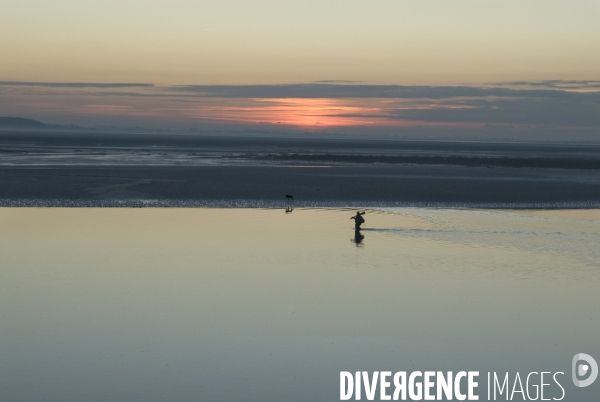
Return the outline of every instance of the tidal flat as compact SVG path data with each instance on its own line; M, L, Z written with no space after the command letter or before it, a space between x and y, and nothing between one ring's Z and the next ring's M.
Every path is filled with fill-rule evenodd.
M293 194L296 207L342 208L350 206L363 207L423 207L503 209L600 208L600 146L595 143L509 142L489 141L413 140L392 137L372 138L307 135L303 136L144 134L73 132L0 131L0 207L233 207L286 207L285 194Z
M412 208L367 209L365 228L357 238L350 217L357 211L349 209L148 208L0 208L0 352L0 401L229 401L338 401L340 371L480 370L483 396L486 372L565 372L561 380L569 401L594 400L593 388L576 390L570 379L572 355L583 352L599 357L600 255L600 210L503 210Z

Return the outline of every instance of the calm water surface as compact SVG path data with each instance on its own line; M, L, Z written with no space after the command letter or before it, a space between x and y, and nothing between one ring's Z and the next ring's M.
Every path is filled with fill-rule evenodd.
M481 391L485 390L485 371L562 371L568 401L594 400L598 387L576 390L570 381L571 358L580 351L599 357L600 210L555 211L514 211L399 209L367 212L363 241L357 244L349 210L297 209L287 214L282 210L234 209L15 209L0 209L0 401L339 401L339 371L376 370L481 370Z

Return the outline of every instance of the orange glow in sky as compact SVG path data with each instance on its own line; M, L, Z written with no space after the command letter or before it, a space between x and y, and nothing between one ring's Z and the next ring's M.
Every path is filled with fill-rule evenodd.
M327 127L336 126L346 126L369 125L374 123L373 119L368 117L369 114L379 113L380 109L371 107L359 106L345 104L342 100L330 99L308 99L290 98L276 99L253 99L256 103L252 106L236 107L204 108L199 111L199 117L247 123L258 123L279 124L306 127L315 126ZM359 115L362 117L354 117Z
M305 128L359 126L394 126L398 127L425 126L454 126L467 127L469 123L424 122L394 118L390 112L405 109L439 108L439 105L409 105L399 106L386 105L387 101L356 99L315 99L293 98L271 98L267 99L253 99L253 104L244 106L205 107L196 110L194 116L200 119L216 120L250 124L278 124Z

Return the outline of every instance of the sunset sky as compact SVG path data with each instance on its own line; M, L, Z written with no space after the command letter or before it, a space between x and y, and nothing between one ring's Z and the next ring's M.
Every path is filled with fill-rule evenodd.
M54 123L101 124L177 127L227 124L256 126L275 125L315 129L337 127L436 127L477 129L492 125L509 125L513 128L536 127L590 129L590 135L598 135L600 117L600 0L485 0L277 1L107 0L100 2L77 0L3 0L0 20L0 116L23 116Z

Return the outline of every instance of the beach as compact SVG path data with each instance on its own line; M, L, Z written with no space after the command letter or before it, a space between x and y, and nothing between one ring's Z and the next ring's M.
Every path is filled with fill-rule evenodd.
M77 132L0 132L0 206L128 206L287 207L286 194L294 196L294 205L301 207L404 207L547 208L594 208L600 206L600 146L592 144L463 142L459 141L423 141L383 138L367 141L356 137L344 138L323 136L293 137L273 137L256 135L234 136L81 133Z
M571 357L582 349L598 356L598 249L600 218L597 210L528 211L408 208L367 210L362 237L358 242L350 218L356 211L341 209L301 209L185 208L109 209L87 208L1 208L0 213L0 251L4 264L0 276L0 348L3 352L1 400L93 401L106 400L182 401L243 399L250 401L338 401L340 371L409 370L479 370L480 398L485 400L486 372L564 372L558 379L572 402L593 400L594 389L576 389L569 379ZM553 381L545 397L560 397L560 390Z

